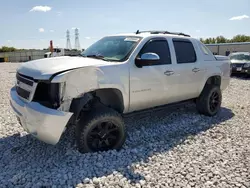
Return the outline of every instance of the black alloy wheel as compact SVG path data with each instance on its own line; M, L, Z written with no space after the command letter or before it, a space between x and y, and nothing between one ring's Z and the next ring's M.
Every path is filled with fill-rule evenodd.
M78 149L81 153L95 152L104 151L115 149L117 150L121 149L126 139L126 127L123 119L120 113L113 109L108 107L102 107L97 108L93 108L91 111L83 113L80 118L81 119L77 122L76 131L76 138Z
M119 140L120 135L119 130L119 129L116 125L109 121L105 122L100 122L93 126L93 127L89 132L87 136L87 143L90 149L94 151L105 151L114 147L115 145Z
M213 116L217 114L220 110L221 108L222 98L222 94L219 86L213 85L205 85L205 86L199 97L196 100L196 107L199 113L208 116Z
M213 91L210 97L209 102L209 107L211 111L212 112L216 111L220 103L220 99L219 95L217 91Z

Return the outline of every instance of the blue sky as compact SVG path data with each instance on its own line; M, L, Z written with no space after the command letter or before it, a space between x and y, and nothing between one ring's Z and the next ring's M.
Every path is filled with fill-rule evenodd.
M185 32L195 37L210 37L221 35L230 38L237 34L245 34L250 35L250 0L239 0L235 1L229 0L122 0L91 0L73 0L69 1L63 0L9 0L7 1L1 1L1 9L0 14L1 18L0 35L0 45L14 46L18 48L45 48L49 46L49 41L53 40L54 46L66 47L66 30L69 29L71 33L71 44L74 48L74 30L71 28L79 27L80 37L81 48L85 48L100 38L106 35L127 32L134 32L138 29L143 30L164 30Z

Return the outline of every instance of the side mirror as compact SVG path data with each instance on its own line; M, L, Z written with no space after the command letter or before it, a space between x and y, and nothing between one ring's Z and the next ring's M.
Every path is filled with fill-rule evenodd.
M138 68L142 68L144 66L150 65L155 63L160 60L160 58L158 54L154 53L145 53L141 55L142 56L135 59L135 64Z
M141 60L147 60L145 61L150 60L154 61L155 60L156 61L160 59L159 55L158 55L155 53L145 53L141 55Z

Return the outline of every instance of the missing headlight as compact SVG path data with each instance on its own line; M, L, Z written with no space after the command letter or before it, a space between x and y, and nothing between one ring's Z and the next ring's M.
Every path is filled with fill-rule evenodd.
M61 101L61 94L63 94L60 90L60 83L53 83L39 82L37 86L37 88L33 98L33 101L36 102L40 103L40 104L45 106L49 108L57 109L60 105Z

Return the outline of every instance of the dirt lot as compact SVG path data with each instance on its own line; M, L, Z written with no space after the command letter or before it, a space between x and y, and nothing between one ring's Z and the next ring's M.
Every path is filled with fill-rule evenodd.
M125 119L128 129L128 138L124 147L120 152L113 151L91 154L79 154L73 142L73 137L70 131L63 136L59 144L52 146L43 143L26 134L17 122L9 104L9 90L14 83L15 73L18 64L0 64L0 172L0 187L111 187L203 187L219 187L223 188L232 187L250 188L250 79L232 78L230 85L223 94L223 101L221 113L215 117L211 118L199 115L193 105L187 105L180 109L170 109L148 114L144 116Z

